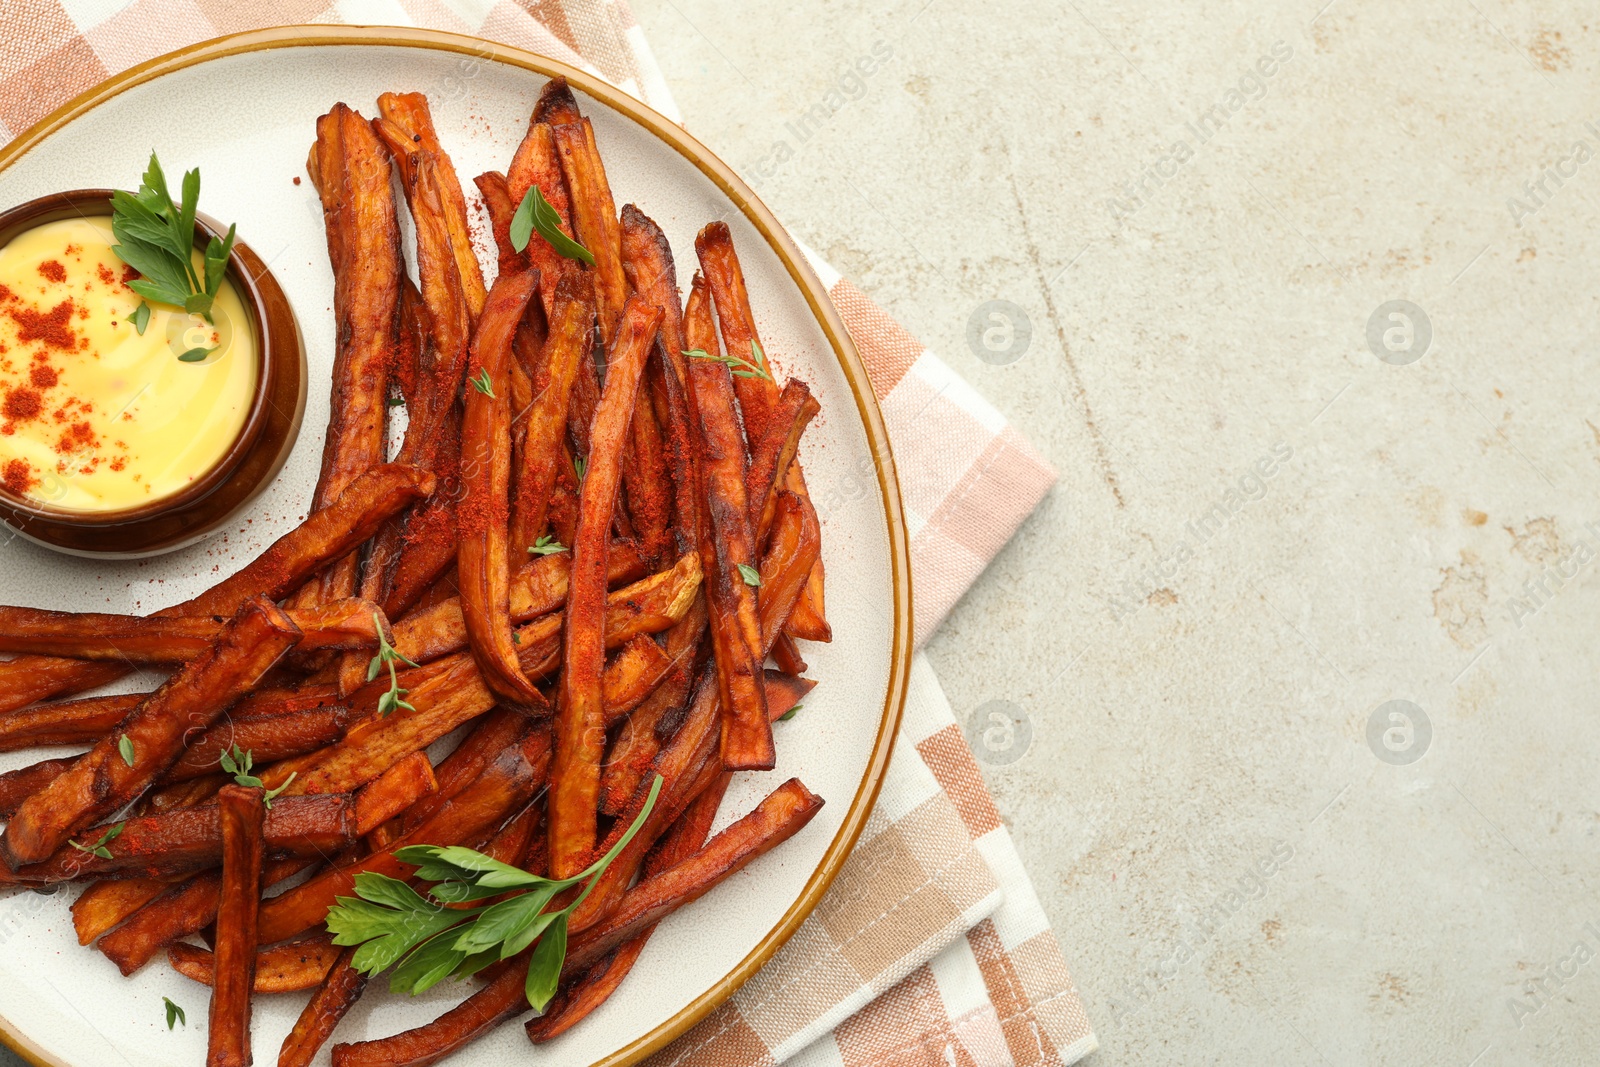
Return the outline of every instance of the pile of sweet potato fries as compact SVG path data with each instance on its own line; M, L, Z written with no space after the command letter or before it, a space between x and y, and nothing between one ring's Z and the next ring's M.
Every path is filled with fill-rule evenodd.
M571 914L559 986L547 1010L526 1025L535 1043L563 1034L618 988L657 922L805 826L823 802L794 779L708 841L732 772L775 767L773 725L811 689L796 639L827 641L819 524L795 453L818 404L801 380L774 381L726 225L713 222L695 240L699 266L685 305L662 229L631 203L617 213L590 122L560 78L546 85L508 169L475 178L497 247L498 277L485 283L464 192L421 94L383 94L370 121L342 103L319 118L307 168L321 201L335 285L331 416L310 516L241 570L197 597L147 617L0 607L0 752L56 744L91 748L0 775L0 885L88 882L72 909L77 935L130 975L162 954L180 974L211 986L209 1064L249 1064L252 995L313 990L278 1062L310 1064L368 982L323 924L365 874L408 880L417 869L396 854L412 845L463 846L549 879L572 879L639 825ZM528 949L481 970L475 992L433 1023L399 1035L333 1047L336 1066L430 1064L527 1009ZM149 665L172 672L153 693L80 695ZM413 220L415 281L409 275L398 200ZM404 438L390 459L390 415L404 406Z

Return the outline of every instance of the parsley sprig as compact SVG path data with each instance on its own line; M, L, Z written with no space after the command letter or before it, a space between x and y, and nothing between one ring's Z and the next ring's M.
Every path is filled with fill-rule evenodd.
M765 356L759 344L752 338L751 345L753 361L748 361L732 355L714 356L701 349L684 350L683 354L690 358L715 361L725 364L735 377L751 379L757 378L770 382L774 380L768 368Z
M548 880L464 847L414 846L397 850L395 858L417 866L416 879L435 883L424 896L402 881L372 872L355 876L356 897L339 897L325 920L337 946L360 946L351 961L356 970L369 977L397 964L390 980L391 992L418 995L448 977L465 978L533 946L525 988L526 1001L537 1011L543 1011L555 994L566 952L568 921L618 854L627 846L652 811L664 781L656 775L643 810L610 851L576 877ZM588 880L581 894L559 911L544 910L559 893ZM467 908L446 907L500 896L513 892L498 902Z
M763 584L760 575L756 568L746 564L740 563L737 568L743 581L747 586L759 588Z
M397 651L385 636L381 617L375 612L373 616L378 638L378 653L370 661L367 673L367 683L374 681L386 665L389 671L391 688L380 697L377 709L380 715L386 717L397 708L415 712L415 707L402 699L409 691L399 685L396 664L402 662L416 668L420 665Z
M183 1009L169 998L163 996L166 1014L166 1020L169 1031L174 1029L175 1024L181 1023L187 1027L186 1015Z
M496 398L492 381L486 369L481 369L478 376L469 378L471 385L480 393L492 399Z
M126 821L116 824L105 831L98 841L86 846L70 839L68 843L77 850L108 860L114 857L108 846L122 834L126 826Z
M568 547L554 539L554 535L543 535L536 539L535 544L527 548L528 553L535 555L543 556L568 551Z
M265 788L264 782L258 777L251 774L253 766L253 753L250 749L242 752L235 744L230 751L223 754L219 762L222 769L233 777L238 785L249 788ZM284 792L297 777L298 772L294 772L278 788L265 791L264 806L270 811L274 799Z
M536 185L530 187L515 211L509 225L509 235L513 248L519 252L525 251L532 234L535 230L563 257L582 261L591 267L595 265L595 258L585 247L562 231L560 215L544 196L540 188Z
M198 168L184 173L181 185L181 202L174 202L154 151L137 193L120 190L113 191L112 231L118 243L112 248L119 258L144 276L128 283L130 289L147 300L179 307L192 314L201 314L209 321L235 239L236 226L230 226L225 239L212 236L203 254L202 265L196 269L192 257L200 179ZM142 334L137 309L133 321Z

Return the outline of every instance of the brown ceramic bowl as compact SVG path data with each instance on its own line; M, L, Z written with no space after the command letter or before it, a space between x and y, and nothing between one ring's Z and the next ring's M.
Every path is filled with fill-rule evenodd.
M70 511L11 493L0 485L0 519L30 540L50 548L77 555L126 558L153 555L185 547L217 530L267 486L285 462L298 433L304 410L307 374L300 330L286 295L256 252L236 238L227 273L240 294L255 335L258 358L256 392L242 429L224 455L205 473L179 491L133 508L99 512ZM0 248L31 227L65 218L112 214L111 189L89 189L51 194L0 213ZM212 236L225 236L225 228L201 213L196 220L196 246L202 249Z

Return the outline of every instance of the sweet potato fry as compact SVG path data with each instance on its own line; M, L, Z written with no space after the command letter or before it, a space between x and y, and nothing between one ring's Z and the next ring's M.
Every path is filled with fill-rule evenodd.
M88 886L71 907L75 929L80 945L86 946L163 893L171 886L169 882L151 879L103 880Z
M400 533L391 535L388 528L375 539L368 572L376 575L376 566L391 561L381 603L388 618L398 618L407 613L455 564L456 543L454 501L459 494L459 419L448 411L435 436L436 442L432 463L441 473L441 484L446 488L406 516ZM383 552L391 536L396 538L391 551ZM370 595L372 589L364 583L362 593ZM349 661L360 664L360 657L346 657Z
M555 145L552 127L547 123L532 121L507 170L506 187L508 199L513 210L520 204L531 188L537 187L558 216L561 230L570 237L575 236L568 193ZM536 234L529 241L524 253L530 266L541 272L541 298L546 315L552 317L554 290L564 277L577 272L577 264L564 258L542 237Z
M530 711L546 706L545 699L522 672L512 640L509 594L508 530L511 455L509 376L512 337L538 281L536 273L501 275L490 294L471 345L469 376L475 386L467 391L462 441L462 497L457 508L459 539L457 559L461 606L472 651L486 685L504 701Z
M532 385L534 402L527 415L512 520L511 546L513 553L527 550L544 531L551 494L561 468L570 465L566 457L564 443L574 385L584 364L592 367L590 348L595 310L591 280L587 274L572 272L554 286L549 316L550 328ZM541 276L541 291L551 284Z
M699 546L698 461L691 441L694 433L687 391L687 368L683 350L683 315L671 249L662 230L632 204L623 206L620 223L623 270L630 286L647 301L663 309L663 321L658 337L659 357L647 367L647 379L672 481L674 533L679 554Z
M325 434L322 466L312 507L326 506L354 476L384 461L387 420L387 378L395 334L403 273L387 154L359 115L340 103L319 119L308 167L321 198L330 259L335 275L336 360L333 374L331 416ZM358 558L354 552L329 565L317 580L296 594L295 603L304 607L350 595L356 589Z
M6 752L39 746L93 743L113 729L150 694L144 692L111 696L82 698L32 706L0 716L0 751ZM59 662L82 665L81 661L49 660Z
M770 669L765 671L765 683L769 708L775 723L802 701L805 697L816 685L815 681L798 677L779 671Z
M0 717L0 752L51 745L93 744L117 726L151 694L145 692L112 696L83 698L35 706ZM288 714L333 701L337 694L329 688L294 691L260 691L242 700L231 713L236 719L268 718L280 714Z
M163 615L231 615L251 596L258 593L275 599L285 596L328 563L343 556L371 537L381 524L413 502L434 493L435 481L430 473L404 464L388 464L356 479L337 500L279 539L255 560L202 595L156 614ZM37 701L114 681L128 672L125 666L37 656L21 656L0 664L0 714Z
M421 799L440 790L440 784L425 753L418 752L396 763L370 784L356 793L354 812L357 834L365 835L412 807Z
M407 408L411 419L400 455L402 461L414 454L417 462L431 467L439 442L432 437L451 416L464 376L471 333L472 313L450 235L446 205L448 181L439 157L419 149L403 135L400 144L387 141L397 156L407 156L410 175L404 187L416 234L416 253L420 292L429 315L433 358L419 383L419 403Z
M780 637L783 626L803 594L810 573L820 555L821 537L815 512L794 494L784 489L776 497L774 532L760 566L761 592L759 611L762 649L770 652Z
M134 813L141 815L154 815L187 809L211 802L221 787L227 783L227 777L219 768L214 773L183 782L160 785L146 792L134 806Z
M217 772L222 756L235 748L250 753L255 764L263 765L317 750L339 739L350 721L350 710L347 706L330 704L259 718L246 718L235 712L209 727L162 777L163 782L173 783L187 781Z
M260 994L295 992L316 987L324 981L342 950L332 944L331 935L320 934L272 947L258 949L255 958L253 993ZM213 986L215 971L215 953L200 947L180 942L168 946L168 959L174 971L206 986Z
M700 897L728 877L803 828L821 808L824 802L796 779L790 779L771 793L753 811L723 831L687 859L643 881L626 893L615 910L601 922L572 936L562 974L577 974L619 945L638 936L675 909Z
M782 671L797 676L804 673L809 669L799 650L797 641L789 633L785 632L780 634L772 649L772 657Z
M400 232L390 185L390 158L364 119L343 104L317 119L317 137L306 166L320 195L334 281L333 308L336 343L328 424L323 441L322 465L312 501L314 509L327 506L355 476L383 462L386 457L390 353L394 350L405 269L400 258ZM332 564L294 596L294 605L307 607L348 596L357 589L358 553L352 552Z
M338 1024L365 991L367 979L351 965L358 946L353 946L342 950L317 991L304 1007L291 1032L285 1039L280 1051L278 1067L309 1067Z
M569 877L583 867L595 842L599 769L605 741L602 683L605 618L605 560L620 474L620 459L643 367L661 320L660 310L630 299L608 355L607 381L593 429L591 450L581 495L579 525L572 553L560 698L556 714L555 750L549 799L549 844L551 869L558 878Z
M325 436L321 473L313 496L313 509L326 508L357 476L384 462L386 455L388 370L395 337L403 268L388 154L363 118L342 103L318 119L312 174L321 198L335 280L333 308L337 341L332 380L331 414ZM356 557L351 553L326 569L318 588L297 598L298 606L306 607L351 595L356 590Z
M688 382L700 450L701 496L704 518L701 533L712 640L722 707L722 761L729 770L761 770L773 768L776 758L760 680L762 665L756 585L749 580L758 565L746 489L747 459L734 406L734 388L728 367L713 358L691 360ZM715 357L720 353L709 327L709 309L702 280L696 276L684 321L689 343Z
M211 924L215 917L221 875L212 871L171 887L101 939L97 948L126 975L136 972L170 942L197 932ZM367 834L412 805L435 784L425 755L418 753L396 765L355 795L355 833ZM269 862L262 883L269 885L303 872L313 864L293 859Z
M621 266L620 224L604 167L599 155L591 123L586 119L554 126L553 135L557 154L567 185L575 237L594 257L595 288L602 340L609 350L616 335L628 293L626 279Z
M575 97L564 77L558 75L545 84L537 100L532 115L532 122L554 125L579 121L581 117Z
M335 1045L332 1051L333 1067L425 1067L438 1062L504 1022L527 1010L525 987L528 966L527 955L523 954L485 973L492 976L490 982L462 1003L432 1022L408 1031L381 1039Z
M49 787L25 801L0 838L0 852L11 869L45 860L77 832L134 799L181 756L185 732L205 728L250 689L298 641L299 631L283 611L262 596L249 601L228 625L211 651L187 664L136 709L112 736L106 737Z
M455 170L437 135L425 94L414 93L383 93L377 99L380 115L400 128L408 139L422 150L431 153L439 173L439 183L444 205L444 218L454 259L463 284L463 292L469 309L474 317L481 313L486 300L485 283L473 248L465 198Z
M319 923L339 895L353 895L354 875L364 872L384 873L392 877L404 877L415 869L393 857L394 850L413 844L459 844L497 823L528 800L545 780L549 758L549 737L544 730L534 730L521 745L509 748L488 765L482 777L439 808L436 814L411 833L395 841L390 848L317 875L309 881L267 901L261 908L259 934L261 944L270 944L296 935Z
M252 563L208 591L169 613L180 615L230 614L256 593L275 599L287 595L328 560L337 558L370 539L382 524L416 501L432 496L437 482L431 472L402 462L382 465L357 478L327 507L316 511L305 522L279 539Z
M751 442L751 461L747 477L747 490L751 511L751 522L757 546L765 545L776 507L776 495L782 488L806 427L821 408L804 382L790 377L772 410L768 434Z
M391 368L391 380L398 388L403 400L408 404L417 395L418 379L429 328L429 314L418 289L408 276L403 276L397 317L396 344Z
M626 496L626 512L634 529L639 552L648 561L655 565L665 558L672 538L673 495L663 432L656 418L649 391L642 391L641 401L635 405L629 443L623 455L623 483Z
M672 666L671 658L651 637L641 635L630 640L612 660L603 678L605 720L608 728L621 721L644 702L662 681Z
M216 924L215 971L209 1017L207 1067L248 1067L252 1062L250 1042L251 1002L256 966L256 919L259 906L263 857L262 825L265 812L263 791L230 784L219 793L223 847L223 874Z
M66 612L0 606L0 652L24 653L147 664L180 663L191 659L208 650L228 620L220 615L166 617ZM355 597L305 608L290 607L285 612L303 634L298 650L376 648L375 604Z
M491 221L491 231L498 254L498 274L520 273L528 267L527 254L516 251L509 238L509 225L517 205L510 197L506 175L497 171L491 171L478 175L474 180Z
M41 761L0 775L0 820L12 818L18 807L30 796L46 787L75 763L78 757L64 757Z
M728 354L754 362L760 344L743 274L726 223L717 222L706 226L696 238L696 249L714 299ZM770 361L765 360L768 376L739 377L736 387L746 430L753 442L767 435L779 390L770 373ZM831 631L823 612L823 569L819 562L808 581L807 592L790 623L796 636L819 641L831 641ZM791 461L784 485L811 505L800 463Z
M127 819L117 824L123 828L109 845L110 858L85 850L63 849L43 863L24 866L14 872L0 871L0 883L47 884L78 879L113 876L159 878L183 875L217 865L222 855L222 810L215 804L165 814ZM266 851L275 857L295 855L314 859L349 846L357 838L354 799L347 795L280 798L267 813L263 831ZM99 826L86 833L88 841L97 840L111 826Z
M573 450L574 459L586 458L591 448L590 436L601 395L600 382L595 362L592 358L581 361L577 369L568 410L568 434ZM576 491L578 478L575 470L563 470L557 489L571 488ZM616 516L617 536L626 539L631 538L631 532L625 528L626 514L619 511ZM553 498L551 503L553 523L556 502ZM585 274L591 279L593 274Z

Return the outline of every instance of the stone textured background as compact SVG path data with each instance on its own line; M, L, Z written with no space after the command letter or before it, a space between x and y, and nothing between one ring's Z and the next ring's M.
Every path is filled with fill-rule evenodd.
M631 0L692 131L749 178L782 219L992 399L1059 468L1062 484L931 641L930 654L959 714L1009 700L1030 718L1031 748L978 747L1103 1041L1093 1064L1571 1064L1593 1061L1600 1032L1600 859L1593 636L1600 624L1600 428L1594 235L1600 231L1600 28L1583 5L1465 0L1146 4L1017 0L751 5L719 0ZM1388 300L1411 301L1432 324L1429 345L1398 352L1368 346L1367 320ZM1013 303L1029 325L1026 347L995 318L974 349L968 321L990 300ZM1432 736L1384 718L1369 745L1368 720L1390 699L1420 707ZM877 46L893 57L859 82L849 72ZM1204 141L1186 125L1217 105Z

